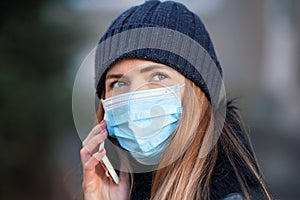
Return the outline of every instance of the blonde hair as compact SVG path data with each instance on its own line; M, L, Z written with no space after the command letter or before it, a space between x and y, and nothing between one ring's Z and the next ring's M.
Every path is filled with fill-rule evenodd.
M167 161L175 156L178 157L176 161L164 168L157 170L154 177L151 195L153 199L193 199L198 196L199 187L198 186L202 181L204 177L201 169L203 169L205 164L204 159L200 158L200 152L201 146L205 133L209 128L211 115L210 110L210 105L206 98L204 93L200 91L194 90L194 88L199 88L192 82L187 79L183 101L182 100L183 111L178 126L173 135L172 141L166 150L160 164L161 165L165 166ZM208 171L205 173L212 173Z
M176 199L190 200L191 199L210 199L211 185L212 177L217 160L220 146L222 147L228 159L243 193L246 199L250 200L251 196L251 191L244 177L241 176L237 166L237 162L242 162L257 181L259 190L262 192L266 199L272 199L263 181L248 137L238 114L235 109L231 108L227 110L225 124L221 135L216 144L212 147L208 144L206 138L214 138L213 124L211 106L204 92L190 80L186 79L184 95L182 102L183 111L177 127L172 136L171 141L162 158L159 164L158 169L154 174L151 193L151 199L155 200ZM233 126L237 123L243 130L243 134L247 141L247 147L243 142ZM97 115L98 121L102 121L104 112L100 104ZM205 149L210 149L209 153L204 157L201 153Z
M210 194L212 177L219 153L218 147L222 146L233 170L244 195L247 200L251 199L251 190L248 186L247 181L241 177L236 165L237 161L242 162L256 179L259 184L258 186L262 192L266 199L271 199L270 195L260 175L252 149L249 150L241 140L234 129L235 122L242 127L242 123L237 113L230 106L227 111L225 123L222 133L216 145L210 143L210 138L214 137L213 125L211 107L210 103L204 93L192 82L187 80L186 88L183 101L183 113L177 129L174 135L172 142L166 151L165 156L160 163L162 164L171 157L177 154L181 154L180 147L189 146L186 150L176 161L164 168L157 170L154 177L151 195L151 199L157 199L161 200L168 199L182 199L186 200L193 199L211 199ZM203 157L203 148L210 149L209 153ZM248 141L251 149L252 148L248 137L244 129L243 133ZM233 123L231 116L236 121ZM210 145L214 145L212 149Z

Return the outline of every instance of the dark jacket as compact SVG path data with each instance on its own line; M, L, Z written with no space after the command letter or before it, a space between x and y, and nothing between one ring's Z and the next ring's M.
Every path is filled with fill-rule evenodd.
M137 174L134 175L135 179L134 180L134 184L132 194L131 200L146 200L150 199L151 188L152 180L152 173L150 172L147 173ZM244 200L244 198L241 194L237 192L233 193L227 193L226 195L222 195L228 191L227 188L225 191L221 191L218 189L213 189L212 195L215 196L210 199L215 199L217 195L218 196L224 196L221 198L215 200Z

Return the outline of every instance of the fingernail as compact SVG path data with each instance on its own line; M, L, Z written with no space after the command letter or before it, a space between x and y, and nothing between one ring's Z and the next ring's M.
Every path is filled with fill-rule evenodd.
M101 130L100 134L105 135L107 135L107 133L106 129L102 129L104 130Z
M101 126L105 125L105 120L102 120L100 123Z
M100 148L99 151L99 153L102 153L104 150L104 148Z

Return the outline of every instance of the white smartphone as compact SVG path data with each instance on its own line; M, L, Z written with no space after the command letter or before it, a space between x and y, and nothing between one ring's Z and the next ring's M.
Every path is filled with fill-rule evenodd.
M119 178L111 163L106 155L102 158L101 163L103 167L106 172L106 176L110 177L114 182L114 183L118 184L119 182ZM99 149L102 148L104 148L104 142L100 144ZM106 115L104 115L104 119L106 119Z
M119 178L111 163L106 155L102 158L101 163L103 167L106 172L106 176L110 177L114 182L114 183L118 184L119 182ZM104 141L103 143L99 145L101 146L98 148L103 148L104 146Z

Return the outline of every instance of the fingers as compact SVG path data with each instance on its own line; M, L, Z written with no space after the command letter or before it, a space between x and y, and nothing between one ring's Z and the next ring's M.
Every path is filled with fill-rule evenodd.
M82 164L83 165L90 159L91 155L87 148L85 148L83 147L80 151L80 156Z
M94 153L98 151L99 147L100 144L104 142L104 141L107 137L107 131L103 129L101 133L96 135L92 138L90 140L87 144L82 147L81 152L80 150L82 163L83 165Z
M84 172L91 171L94 173L95 169L95 168L99 163L99 161L103 158L106 153L105 149L100 149L99 151L93 154L90 158L83 166Z
M102 121L99 125L95 126L89 134L87 138L85 140L82 145L83 146L81 150L80 151L81 161L83 165L89 160L94 153L98 151L99 146L106 138L108 133L107 132L105 122L106 121Z
M83 184L82 182L83 191L87 192L90 191L93 193L99 189L100 183L99 181L103 179L101 178L105 178L104 173L104 171L99 161L100 160L104 157L105 153L106 155L105 149L102 149L100 150L91 156L85 164L83 164Z
M98 187L99 182L104 176L104 171L102 168L101 164L99 162L103 158L106 153L105 149L103 148L99 149L100 144L104 142L107 137L107 132L106 128L105 121L102 121L102 122L93 128L90 132L88 136L84 141L82 144L82 148L80 151L81 160L83 168L83 176L84 174L83 183L83 187L85 191L91 190L94 191L94 189Z
M106 124L105 120L103 120L93 128L83 142L83 146L93 137L98 134L103 130L106 129Z
M92 138L91 137L90 141L83 147L89 150L88 151L92 154L97 151L99 149L99 145L107 138L107 131L103 129L101 133L96 135ZM96 151L95 150L96 148Z

